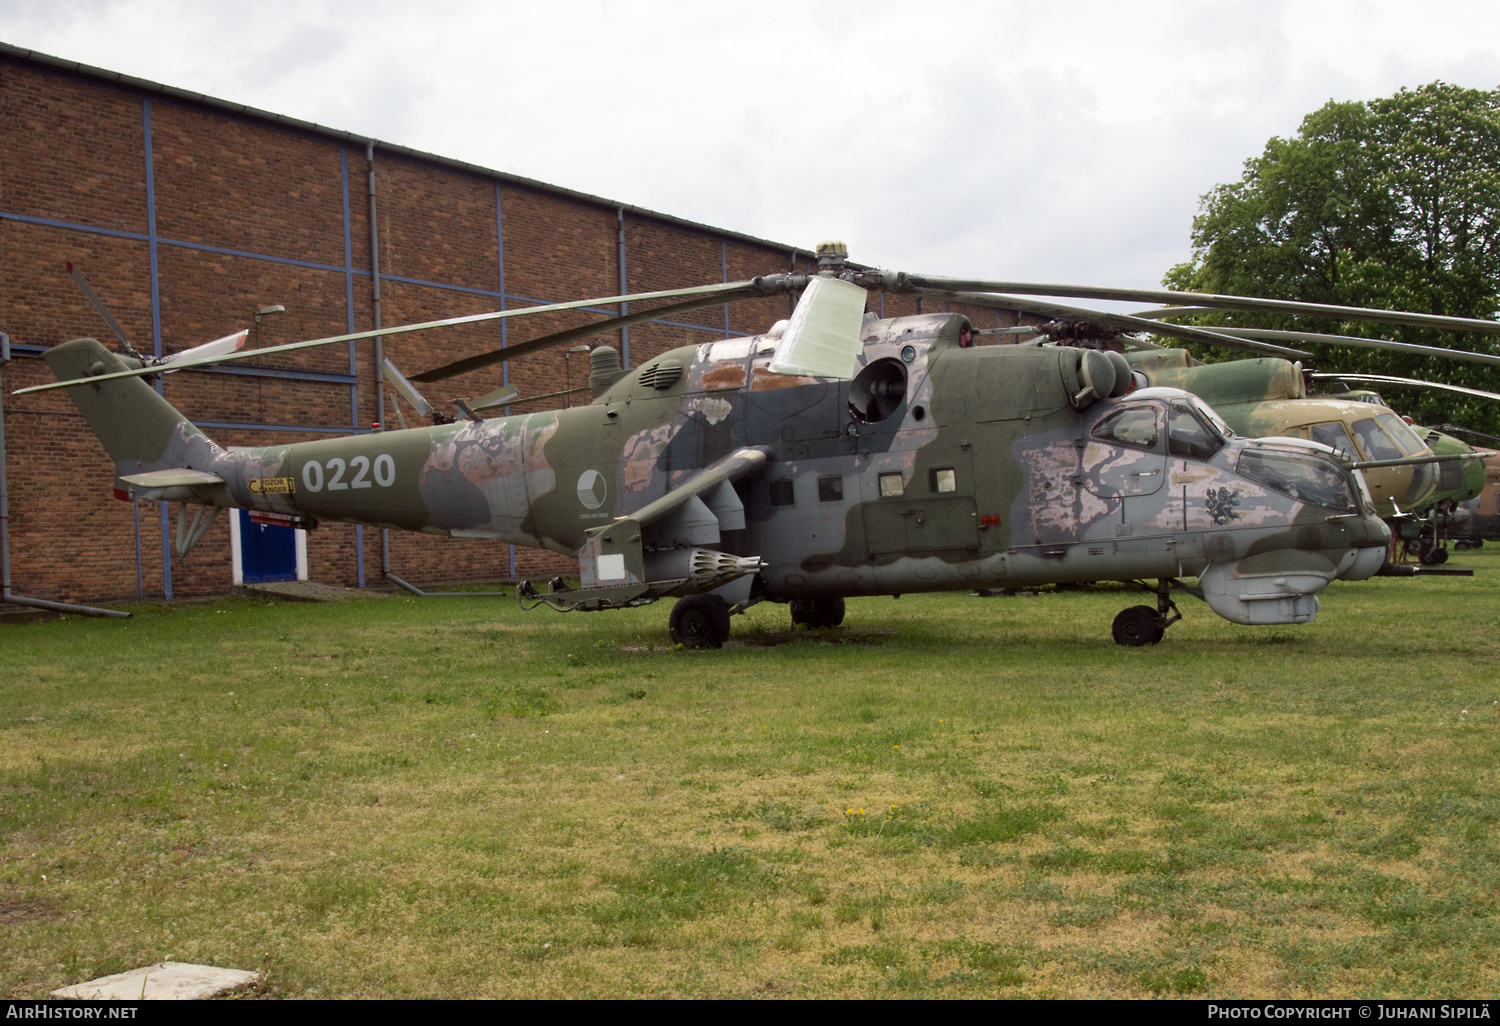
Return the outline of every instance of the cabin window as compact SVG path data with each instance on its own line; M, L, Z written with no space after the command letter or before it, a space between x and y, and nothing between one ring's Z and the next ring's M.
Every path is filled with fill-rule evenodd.
M795 502L794 497L793 482L789 480L771 481L769 487L770 502L772 506L793 506Z
M819 502L839 502L843 499L842 476L822 477L818 481Z
M1174 402L1170 407L1168 420L1169 454L1174 457L1208 460L1223 446L1223 440L1203 422L1187 404Z
M880 474L878 479L880 496L884 498L900 497L904 495L904 482L902 473L898 472Z
M934 468L929 471L930 488L933 493L949 493L957 491L956 472L954 468Z
M1090 435L1097 440L1153 450L1157 445L1159 435L1157 422L1158 410L1154 405L1132 405L1112 411L1104 416L1094 427Z

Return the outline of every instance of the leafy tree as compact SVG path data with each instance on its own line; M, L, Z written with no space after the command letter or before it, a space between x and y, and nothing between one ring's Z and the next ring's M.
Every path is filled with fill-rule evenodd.
M1163 282L1173 288L1495 319L1500 301L1500 89L1485 92L1437 82L1370 102L1331 102L1306 117L1294 139L1271 138L1261 156L1247 160L1241 181L1218 186L1202 198L1193 226L1193 260L1171 268ZM1392 374L1497 390L1500 374L1480 364L1340 347L1313 346L1320 369ZM1232 321L1247 326L1302 329L1496 353L1496 336L1457 335L1428 329L1237 314ZM1384 391L1385 397L1426 424L1450 421L1493 430L1500 422L1495 404L1432 393ZM1225 316L1200 317L1203 325L1230 323Z

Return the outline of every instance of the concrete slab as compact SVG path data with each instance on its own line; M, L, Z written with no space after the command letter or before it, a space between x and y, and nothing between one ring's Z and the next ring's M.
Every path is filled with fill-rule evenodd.
M256 972L177 962L163 962L51 991L53 998L85 1000L186 1000L208 998L256 982L261 975Z
M387 593L366 589L354 589L313 581L296 581L234 586L234 593L254 597L271 597L294 602L324 602L386 597Z

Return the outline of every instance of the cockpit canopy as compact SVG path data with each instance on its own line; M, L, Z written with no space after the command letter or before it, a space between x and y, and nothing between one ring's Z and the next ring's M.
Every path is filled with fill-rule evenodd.
M1158 452L1165 435L1167 456L1206 461L1214 456L1233 433L1211 409L1195 397L1176 389L1158 388L1141 390L1105 411L1093 425L1089 436L1095 440Z

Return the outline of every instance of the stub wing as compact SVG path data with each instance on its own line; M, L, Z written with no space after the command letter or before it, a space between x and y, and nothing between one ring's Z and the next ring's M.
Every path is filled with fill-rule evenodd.
M596 609L642 604L662 597L690 595L717 590L755 574L765 565L758 556L741 557L706 546L718 545L721 532L745 527L743 506L731 484L764 464L768 457L762 449L746 448L736 451L635 512L589 532L589 539L578 553L582 588L576 591L556 591L534 597L560 609ZM526 595L525 584L517 595ZM748 583L742 599L748 599Z

